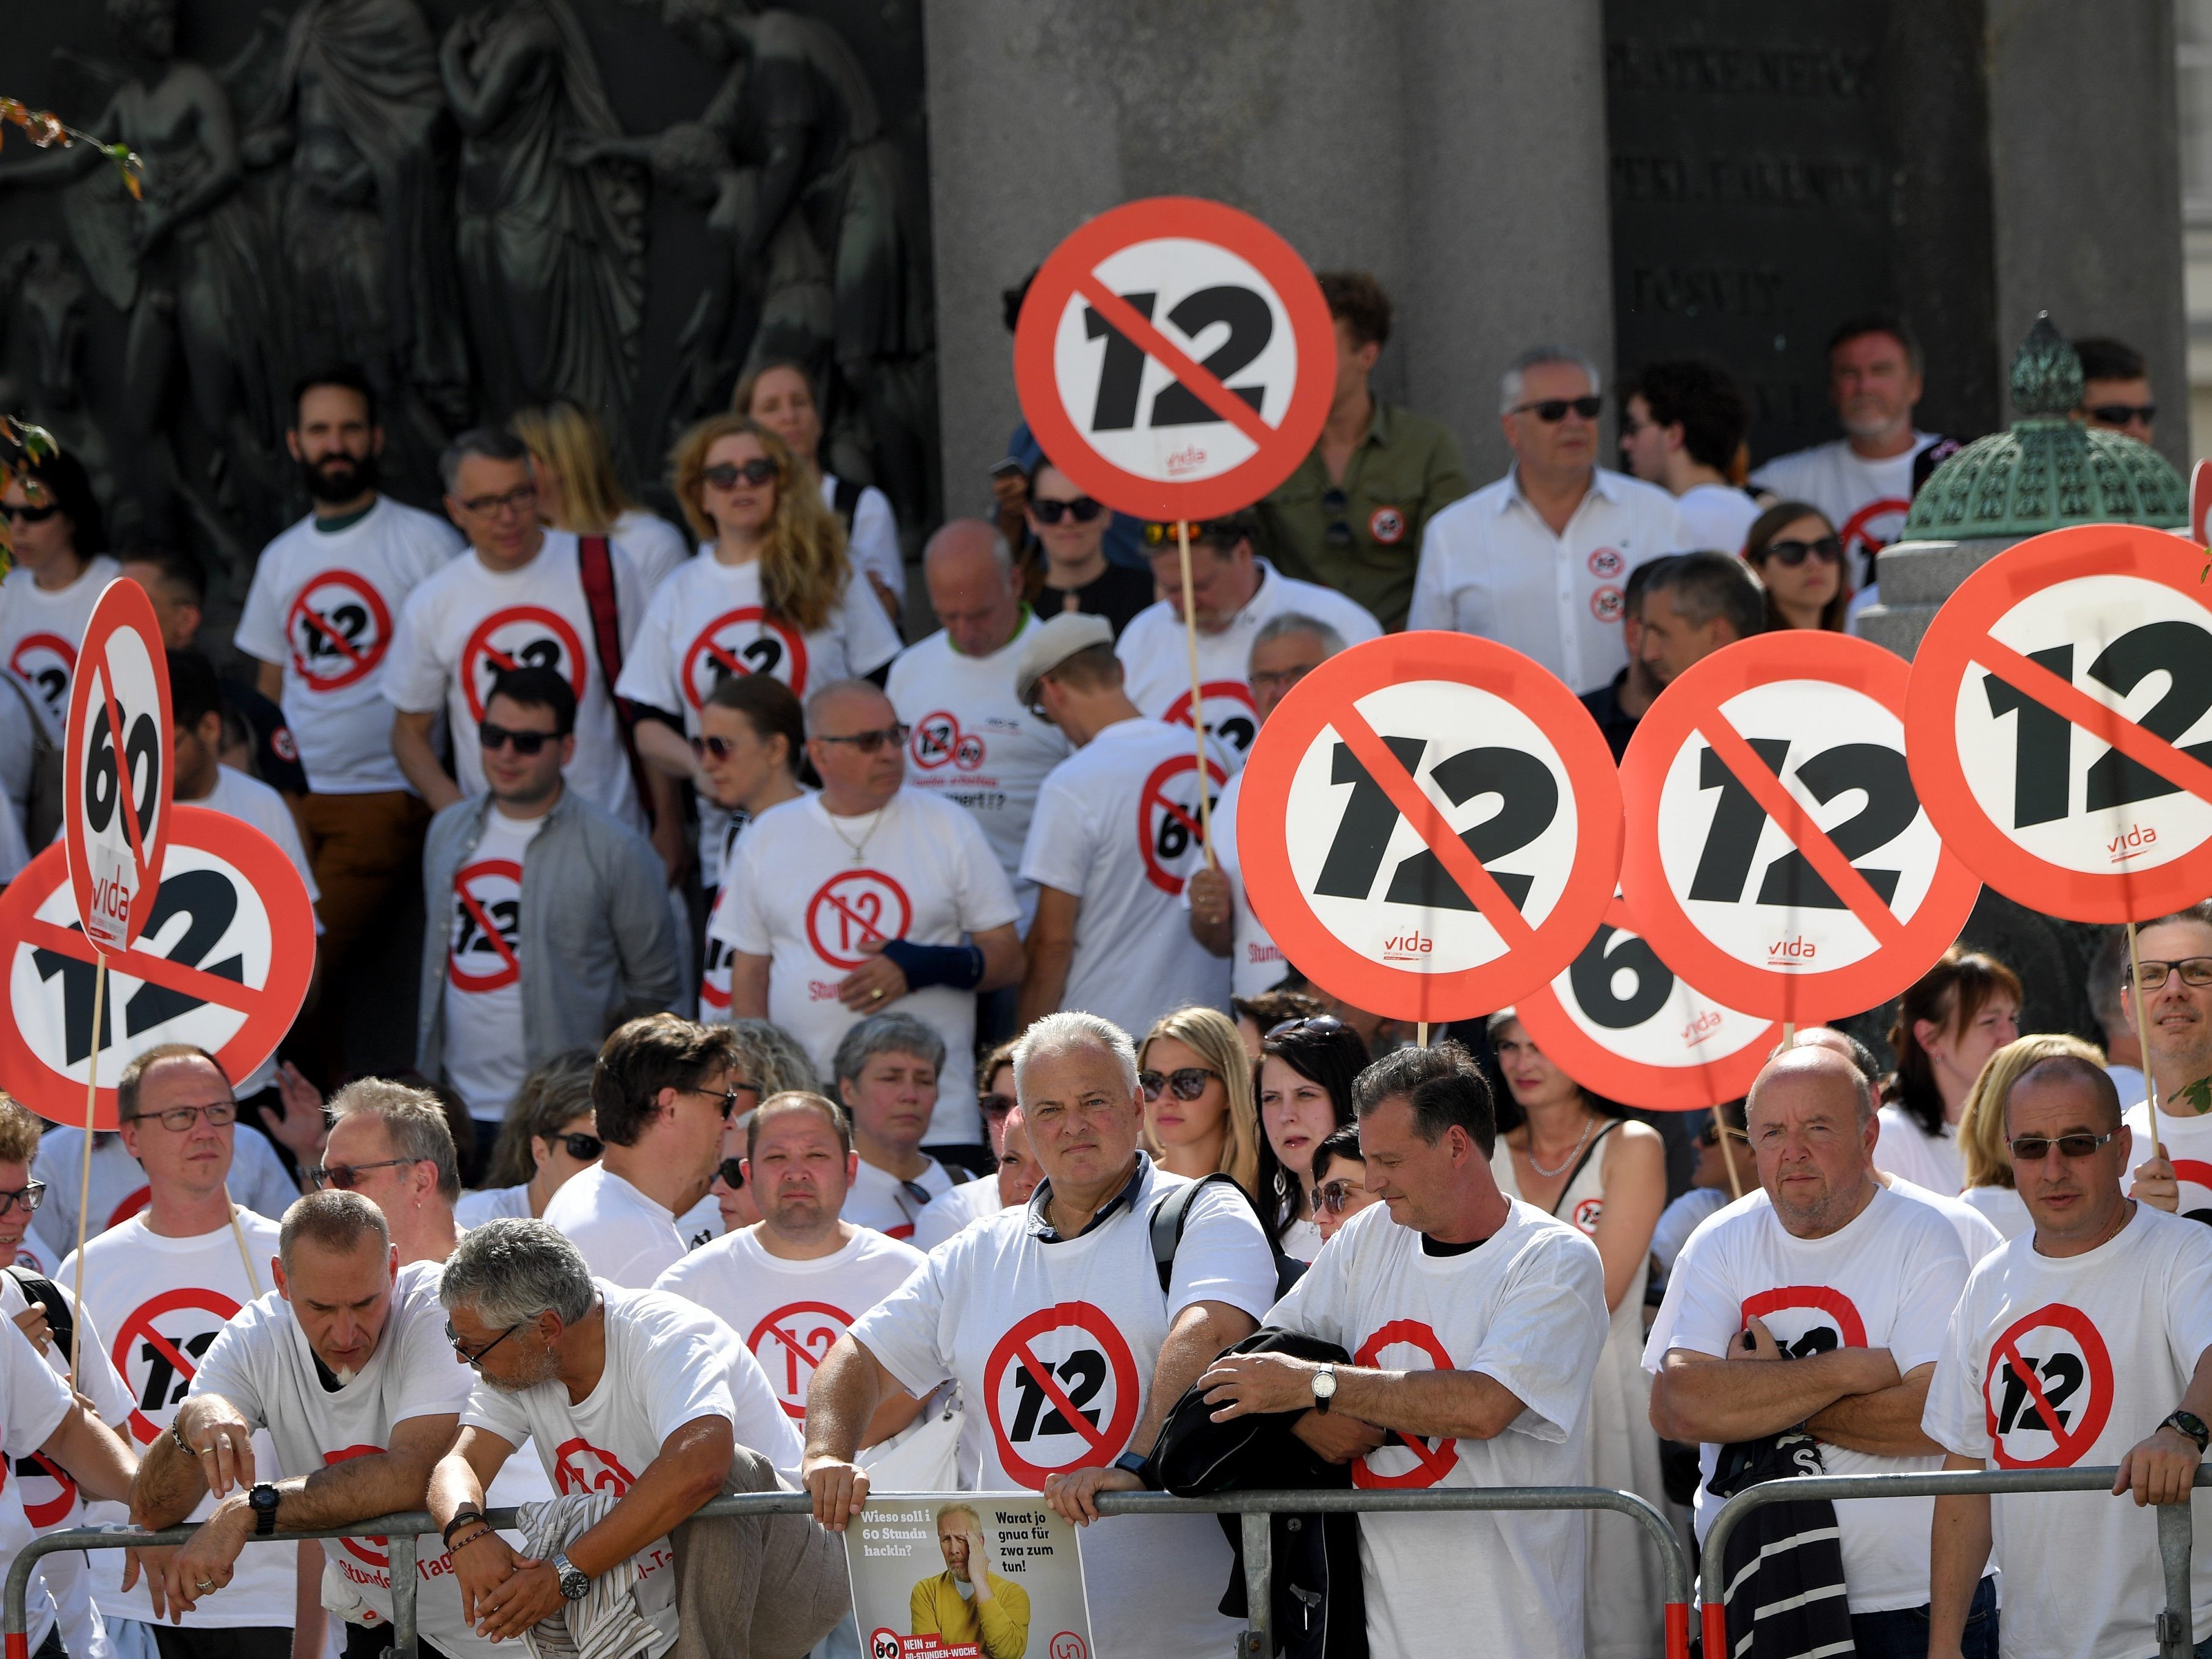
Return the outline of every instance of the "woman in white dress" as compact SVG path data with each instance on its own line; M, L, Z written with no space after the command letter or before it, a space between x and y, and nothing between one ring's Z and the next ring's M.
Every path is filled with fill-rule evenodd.
M821 468L818 453L824 430L813 378L797 363L778 361L763 366L741 381L733 394L732 410L775 431L817 478L824 504L843 522L851 557L895 624L901 617L905 585L904 561L895 517L887 496L877 488L840 478Z
M1310 1263L1324 1243L1316 1209L1314 1163L1316 1150L1333 1133L1353 1122L1352 1083L1370 1062L1367 1046L1356 1030L1329 1015L1287 1019L1262 1034L1257 1072L1257 1098L1263 1133L1260 1152L1258 1202L1263 1224L1284 1255Z
M1957 1140L1966 1182L1960 1198L1991 1222L2008 1241L2032 1228L2032 1218L2016 1188L2003 1127L2004 1103L2014 1083L2027 1069L2045 1059L2063 1055L2082 1059L2101 1068L2107 1063L2102 1049L2069 1034L2033 1034L2008 1042L1992 1054L1970 1091L1959 1121ZM2148 1149L2138 1149L2138 1158L2149 1156Z
M531 452L541 519L549 526L582 536L604 536L629 557L647 598L692 550L678 526L639 506L622 487L604 430L590 412L569 399L559 398L548 404L519 409L510 419L509 428Z
M1957 1129L1968 1095L1992 1053L2017 1037L2022 986L2010 968L1992 957L1954 945L1901 998L1898 1017L1888 1035L1897 1067L1884 1091L1875 1160L1877 1168L1946 1197L1958 1196L1966 1184Z
M1650 1421L1649 1379L1642 1366L1644 1297L1651 1237L1668 1197L1664 1146L1656 1130L1613 1115L1615 1109L1583 1090L1540 1052L1511 1009L1491 1015L1488 1029L1509 1092L1491 1163L1500 1190L1575 1226L1595 1242L1602 1259L1610 1326L1593 1378L1589 1437L1592 1485L1634 1492L1657 1505L1665 1502L1657 1438ZM1647 1659L1664 1645L1659 1610L1664 1594L1658 1560L1642 1528L1626 1518L1591 1515L1583 1639L1588 1659Z

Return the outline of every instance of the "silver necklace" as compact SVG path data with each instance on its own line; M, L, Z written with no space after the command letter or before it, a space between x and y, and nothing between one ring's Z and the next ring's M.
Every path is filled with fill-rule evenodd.
M1558 1166L1547 1168L1538 1162L1534 1157L1533 1127L1529 1138L1529 1145L1524 1154L1532 1170L1545 1179L1554 1179L1568 1170L1588 1142L1596 1121L1586 1115L1584 1128L1582 1134L1564 1160Z
M855 866L864 865L866 847L882 823L888 803L885 807L876 809L872 822L856 843L842 831L837 816L824 809L824 816L837 837L851 852L853 863Z

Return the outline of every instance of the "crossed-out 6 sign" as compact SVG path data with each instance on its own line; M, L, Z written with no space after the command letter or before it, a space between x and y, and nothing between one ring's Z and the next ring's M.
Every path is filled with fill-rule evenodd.
M1046 453L1087 493L1123 511L1162 520L1208 519L1249 505L1291 474L1308 453L1325 422L1334 380L1334 326L1315 278L1290 246L1259 220L1219 204L1188 198L1158 198L1125 204L1091 220L1060 243L1030 286L1015 336L1017 387L1024 416Z

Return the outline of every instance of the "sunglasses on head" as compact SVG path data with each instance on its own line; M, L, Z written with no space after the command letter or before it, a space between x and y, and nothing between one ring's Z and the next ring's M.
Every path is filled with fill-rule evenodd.
M1357 1192L1364 1191L1364 1183L1357 1187L1348 1176L1332 1180L1316 1188L1315 1194L1316 1209L1333 1214L1340 1214L1350 1206Z
M495 751L506 745L511 745L517 755L526 757L538 756L549 743L557 742L560 733L514 730L484 720L479 726L480 746L486 751Z
M574 1132L552 1137L553 1140L562 1146L572 1158L583 1162L591 1162L599 1158L604 1150L604 1142L595 1135L580 1132Z
M1786 568L1796 568L1811 557L1834 565L1841 565L1844 552L1838 538L1829 536L1809 541L1790 539L1769 543L1759 556L1762 562L1770 558Z
M2154 422L2158 406L2154 403L2139 405L2133 405L2123 403L2112 403L2087 407L2085 412L2094 420L2109 426L2124 426L2137 419L2147 424Z
M1338 1032L1349 1029L1333 1014L1307 1017L1300 1017L1280 1022L1263 1034L1263 1040L1268 1040L1301 1030L1310 1030L1324 1033Z
M60 510L58 503L49 503L42 505L22 504L0 506L0 514L11 520L24 523L39 523L46 521Z
M757 488L774 481L779 474L775 463L764 458L755 458L742 463L721 463L705 468L700 476L708 485L723 491L733 489L741 482Z
M2084 1160L2115 1138L2116 1131L2100 1134L2076 1133L2055 1137L2026 1136L2007 1138L2008 1149L2015 1162L2032 1164L2043 1161L2054 1146L2067 1161Z
M1065 501L1047 498L1035 499L1030 502L1030 510L1041 524L1057 526L1064 518L1072 519L1074 522L1086 524L1096 520L1103 510L1103 504L1094 498L1085 495Z
M816 739L823 743L852 744L863 754L874 755L887 744L896 748L903 744L911 728L902 723L895 723L891 726L843 735L822 734Z
M1140 1072L1139 1077L1139 1086L1146 1100L1157 1100L1164 1088L1171 1091L1176 1099L1188 1103L1199 1099L1205 1091L1208 1079L1218 1078L1221 1074L1209 1068L1192 1066L1181 1068L1166 1074L1150 1070Z
M1603 399L1595 394L1571 399L1557 398L1538 400L1516 405L1508 412L1515 414L1534 413L1539 420L1547 424L1561 422L1570 412L1584 420L1596 420L1603 410Z

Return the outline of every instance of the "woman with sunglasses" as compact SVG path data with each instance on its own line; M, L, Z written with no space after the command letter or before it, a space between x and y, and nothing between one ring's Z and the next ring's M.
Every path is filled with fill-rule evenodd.
M2032 1066L2060 1054L2081 1059L2102 1069L2107 1063L2102 1048L2067 1034L2032 1034L2002 1046L1990 1055L1969 1093L1959 1122L1958 1140L1966 1182L1960 1199L1987 1218L2008 1241L2031 1229L2033 1222L2017 1189L2004 1124L2004 1107L2014 1085ZM2150 1157L2149 1149L2138 1149L2138 1157Z
M598 1137L589 1084L596 1056L592 1049L576 1048L559 1053L531 1071L516 1093L500 1132L486 1179L498 1184L464 1194L454 1207L455 1222L465 1229L499 1218L534 1218L543 1216L546 1203L565 1182L598 1160L604 1147Z
M1333 1016L1297 1018L1270 1029L1261 1040L1257 1072L1257 1098L1262 1127L1258 1198L1262 1223L1285 1255L1310 1262L1324 1243L1316 1206L1314 1164L1318 1147L1334 1133L1353 1122L1353 1084L1369 1062L1369 1048L1356 1029Z
M1880 1134L1874 1157L1877 1168L1947 1198L1959 1196L1966 1184L1957 1129L1969 1094L1992 1054L2017 1037L2022 984L2008 967L1991 957L1954 945L1931 969L1904 993L1888 1036L1897 1066L1882 1092Z
M1617 1108L1590 1095L1544 1054L1510 1008L1491 1015L1487 1030L1507 1086L1491 1167L1500 1190L1575 1226L1595 1243L1601 1257L1610 1326L1593 1378L1589 1427L1593 1484L1633 1491L1658 1504L1666 1494L1656 1437L1650 1421L1650 1380L1643 1367L1643 1312L1652 1235L1668 1200L1664 1146L1655 1129L1622 1118ZM1638 1534L1607 1525L1591 1528L1587 1570L1584 1643L1591 1652L1656 1651L1661 1637L1655 1610L1663 1594L1657 1564Z
M731 410L776 432L817 483L823 500L843 527L852 558L896 626L902 612L905 582L904 564L895 517L887 496L878 489L842 478L822 469L818 453L824 429L813 378L799 364L787 361L767 363L738 383Z
M1260 1130L1254 1103L1251 1069L1235 1025L1216 1009L1187 1006L1157 1020L1138 1048L1139 1087L1143 1097L1142 1145L1164 1170L1197 1180L1215 1173L1227 1173L1251 1197L1258 1183Z
M58 743L63 735L76 647L99 595L120 572L119 563L107 555L104 520L88 476L74 455L60 452L15 467L0 499L13 544L13 566L0 586L0 661L10 664ZM12 795L19 780L6 780Z
M574 401L562 397L545 404L517 409L507 426L530 451L540 519L546 526L583 536L604 536L629 556L648 597L690 552L683 533L667 520L638 505L622 485L605 432L594 415Z
M1117 640L1131 620L1157 600L1151 573L1113 562L1105 553L1105 539L1113 519L1109 508L1085 492L1048 459L1041 459L1030 474L1025 517L1030 540L1022 557L1026 597L1033 610L1044 617L1064 612L1082 612L1106 617Z
M1747 534L1742 555L1765 586L1768 629L1802 629L1844 632L1850 593L1845 576L1844 548L1834 528L1819 510L1802 501L1784 501L1765 510L1753 523Z
M745 828L765 811L805 793L799 775L804 763L804 720L801 705L787 686L764 675L724 678L697 712L698 732L689 740L703 781L703 799L720 811L724 822L714 865L719 872L728 872L738 841ZM711 926L707 932L700 994L702 1018L726 1018L730 1010L730 950ZM717 888L708 895L710 913L722 909L726 889Z
M1379 1200L1365 1186L1365 1163L1362 1156L1356 1124L1347 1124L1330 1133L1313 1152L1315 1220L1322 1243L1326 1243L1352 1216Z

